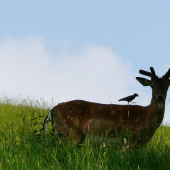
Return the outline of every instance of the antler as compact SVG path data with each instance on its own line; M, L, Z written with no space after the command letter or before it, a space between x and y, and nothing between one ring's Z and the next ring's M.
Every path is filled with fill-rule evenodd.
M151 72L145 71L143 70L139 70L139 73L150 77L153 78L158 78L158 77L155 73L155 71L153 67L150 67Z
M139 73L147 76L152 77L152 74L150 72L142 70L139 70Z
M165 78L169 78L170 76L170 67L169 69L165 75L161 77Z
M157 76L153 67L150 67L150 69L152 73L152 78L158 78L158 76Z

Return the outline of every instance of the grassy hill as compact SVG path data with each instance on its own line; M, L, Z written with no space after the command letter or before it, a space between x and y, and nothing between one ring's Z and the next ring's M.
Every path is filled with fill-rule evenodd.
M37 106L32 103L28 104L23 102L22 104L15 104L15 101L6 100L0 102L0 169L29 170L43 169L45 170L52 169L59 170L57 169L67 170L65 169L73 170L77 169L79 170L83 169L92 170L100 169L109 170L125 170L136 169L154 170L161 169L159 170L167 169L169 170L170 164L170 127L163 126L159 127L150 143L142 149L125 153L123 151L117 144L113 145L108 144L107 141L100 145L95 144L92 140L88 139L81 149L76 148L67 138L65 141L56 141L55 137L51 129L45 136L40 136L39 131L42 127L42 123L44 118L48 113L50 109Z

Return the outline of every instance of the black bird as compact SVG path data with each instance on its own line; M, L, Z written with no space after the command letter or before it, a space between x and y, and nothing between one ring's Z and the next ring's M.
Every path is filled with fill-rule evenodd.
M136 93L133 95L131 95L126 97L119 100L117 101L127 101L129 105L129 102L133 103L134 102L130 102L134 99L136 98L134 97L140 96Z

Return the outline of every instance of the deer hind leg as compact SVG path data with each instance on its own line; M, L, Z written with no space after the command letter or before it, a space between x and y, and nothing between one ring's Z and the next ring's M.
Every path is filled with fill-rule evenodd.
M77 144L77 147L80 148L84 143L86 136L86 134L83 134Z
M83 145L86 137L86 134L83 132L78 131L74 130L72 133L73 143L74 144L79 148Z
M67 126L65 125L66 126L61 126L56 124L55 128L53 129L55 129L55 133L57 137L57 139L65 140L65 139L70 141L75 145L78 147L79 147L83 144L85 140L86 134L78 128L76 127L72 128L72 125Z

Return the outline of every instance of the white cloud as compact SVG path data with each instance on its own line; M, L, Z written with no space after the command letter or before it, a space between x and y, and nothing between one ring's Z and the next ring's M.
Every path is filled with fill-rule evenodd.
M62 52L55 56L51 56L46 49L44 39L38 36L22 39L16 39L9 37L4 41L0 43L0 68L1 86L0 90L1 94L5 93L10 97L21 95L25 99L29 94L32 98L34 96L37 98L43 97L46 102L53 98L56 102L56 103L66 101L77 99L103 103L114 103L125 104L118 102L118 99L134 93L139 93L140 97L136 98L137 104L148 105L151 98L151 93L145 92L144 87L137 82L135 78L136 75L141 76L133 70L130 61L126 61L120 56L115 54L110 48L93 44L77 49L78 53L73 53L67 52L67 48L63 48Z
M124 61L120 56L116 56L109 48L95 45L89 45L80 50L78 55L70 54L65 51L57 55L55 58L50 56L46 50L42 37L32 37L25 39L19 39L7 38L6 41L0 44L0 56L1 60L0 67L0 75L2 79L1 87L1 91L11 95L16 95L20 94L22 96L33 95L38 97L43 96L48 99L54 97L54 98L58 95L60 101L72 100L73 99L80 98L88 100L107 102L107 97L111 101L118 97L122 97L122 94L126 91L126 87L130 85L133 78L130 62Z

